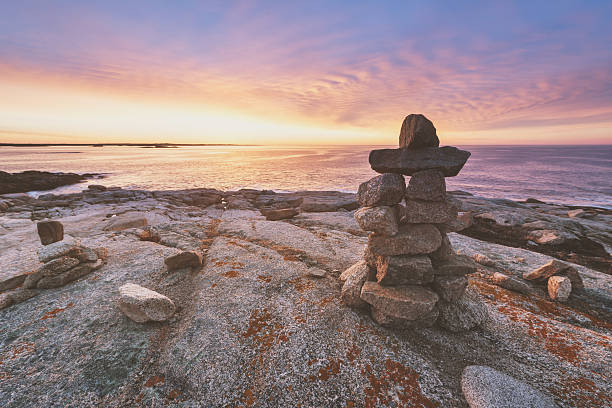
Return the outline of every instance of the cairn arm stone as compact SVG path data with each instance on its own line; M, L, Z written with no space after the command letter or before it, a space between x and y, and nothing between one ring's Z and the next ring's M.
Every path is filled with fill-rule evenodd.
M452 177L457 175L463 167L470 156L470 152L458 149L456 147L446 146L441 148L435 147L428 147L414 150L402 149L382 149L372 150L369 155L369 162L373 170L379 173L393 173L411 176L419 172L427 170L440 170L445 177Z

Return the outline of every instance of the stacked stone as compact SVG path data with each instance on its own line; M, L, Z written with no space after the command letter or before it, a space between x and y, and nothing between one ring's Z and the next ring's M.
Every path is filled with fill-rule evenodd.
M447 196L445 178L457 175L471 154L453 147L440 147L435 127L424 115L408 115L401 126L399 149L372 150L369 159L372 168L382 174L360 185L357 196L360 208L355 214L355 218L361 228L370 233L363 261L351 267L340 276L345 280L342 297L349 306L369 308L373 319L384 326L429 326L434 324L440 314L455 307L463 295L468 283L465 275L475 271L474 263L469 258L455 254L446 233L453 231L457 216L457 208ZM407 186L403 176L411 176Z

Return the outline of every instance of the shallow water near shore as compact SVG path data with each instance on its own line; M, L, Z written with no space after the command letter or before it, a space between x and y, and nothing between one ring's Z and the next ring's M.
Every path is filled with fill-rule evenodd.
M223 190L236 190L242 188L269 189L277 191L317 190L332 190L355 192L360 183L376 175L369 167L368 154L371 149L393 146L330 146L312 147L244 146L208 146L169 148L146 148L126 146L85 147L63 146L46 147L0 147L0 170L10 172L29 170L84 173L104 173L106 178L89 183L137 189L162 190L197 188L215 188ZM530 197L554 203L612 208L612 145L599 146L459 146L470 151L472 155L459 176L447 179L448 190L463 190L480 196L523 200ZM87 187L83 184L62 187L53 191L57 193L77 192Z

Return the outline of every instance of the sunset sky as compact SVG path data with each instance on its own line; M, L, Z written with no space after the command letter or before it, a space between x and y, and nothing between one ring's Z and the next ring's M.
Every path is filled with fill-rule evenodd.
M290 144L395 144L404 115L422 112L436 124L442 144L612 144L612 1L368 1L243 1L18 1L2 1L0 24L0 142L156 142Z

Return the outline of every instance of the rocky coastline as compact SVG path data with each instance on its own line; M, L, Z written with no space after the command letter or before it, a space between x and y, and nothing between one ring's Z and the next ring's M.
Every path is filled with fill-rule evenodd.
M48 191L62 186L76 184L92 178L100 178L101 175L93 173L82 174L70 173L57 173L41 171L28 170L20 173L9 173L0 171L0 194L25 193L32 191Z
M361 259L368 237L352 216L359 206L355 194L332 192L275 193L271 191L243 190L226 192L210 189L171 191L141 191L92 185L81 193L32 197L25 194L0 195L0 303L7 305L0 310L0 399L8 406L201 406L291 406L297 400L305 406L364 406L391 405L424 406L468 406L461 381L465 366L490 366L552 397L558 406L592 406L612 393L609 384L612 317L612 282L609 251L612 246L612 213L592 208L576 214L574 208L537 202L522 203L474 196L464 192L447 192L458 208L458 232L447 234L456 252L474 259L477 269L469 276L464 298L484 309L484 320L475 331L452 334L435 326L416 330L380 327L368 313L346 307L341 300L341 272ZM104 259L58 287L26 289L22 282L41 267L37 221L59 220L66 239L74 239L81 248L107 249ZM527 282L529 295L497 280L495 273L517 279L556 258L576 268L585 286L563 302L550 300L545 287ZM119 287L134 283L173 301L175 312L164 322L137 323L126 317L118 307ZM172 269L165 259L190 250L203 255L201 266Z

